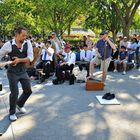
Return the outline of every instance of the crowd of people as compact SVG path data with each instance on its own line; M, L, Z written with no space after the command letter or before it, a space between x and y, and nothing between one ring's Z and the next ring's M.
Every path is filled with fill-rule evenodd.
M66 42L62 39L58 39L56 33L52 32L45 40L41 41L32 37L32 36L27 37L27 30L23 27L18 27L15 32L15 37L11 40L5 43L0 42L0 59L8 61L5 67L7 70L7 75L9 82L10 92L11 90L10 99L10 111L9 109L10 116L10 120L15 121L17 118L15 114L16 110L16 106L22 113L26 112L24 105L27 100L32 92L31 87L30 80L39 80L39 84L43 82L51 76L55 76L56 79L52 80L54 84L62 84L66 79L71 80L71 76L74 80L73 70L76 64L81 72L84 68L87 72L86 79L94 79L93 74L96 67L100 66L102 73L102 81L104 82L106 79L108 68L113 67L113 71L116 72L118 71L118 65L123 65L123 74L125 75L127 70L127 66L131 63L135 64L136 68L140 68L140 35L135 35L131 36L129 41L126 36L122 37L122 36L118 37L117 44L114 43L112 39L108 35L108 31L104 30L100 33L97 43L93 42L89 35L83 37L83 41L81 41L79 45L74 47L69 43L71 42ZM23 90L23 94L18 98L19 91L18 90L18 82L20 82L22 86ZM111 61L114 65L109 65ZM1 62L0 67L4 66Z
M123 74L126 74L126 69L127 65L131 64L132 62L136 68L139 68L140 66L140 35L137 35L135 34L131 36L129 40L128 40L126 36L122 37L121 35L118 39L118 55L114 62L114 66L115 66L114 72L117 72L117 64L122 64L123 66Z
M137 69L138 68L140 67L140 48L139 50L140 42L140 36L136 36L136 35L130 37L130 40L127 39L127 37L121 37L123 36L118 37L117 44L114 44L112 39L108 36L108 32L104 31L102 31L99 36L97 43L94 43L91 39L89 35L88 36L84 36L83 39L78 46L74 47L68 42L62 41L64 40L59 40L54 32L48 38L46 43L46 41L42 42L36 42L33 40L31 40L35 50L38 48L40 49L39 57L38 61L41 61L33 68L39 69L43 69L44 74L46 75L42 76L41 82L45 81L45 79L49 78L50 75L55 75L60 83L64 82L63 76L62 71L72 70L76 63L76 65L78 65L80 71L82 71L84 67L87 71L87 79L89 78L93 79L94 67L95 67L101 64L101 70L105 69L104 70L104 80L102 81L105 81L107 71L110 66L110 62L113 61L113 71L117 73L118 65L122 65L123 67L123 74L125 75L127 70L127 66L131 63L133 63ZM50 51L47 52L48 56L45 56L46 53L45 48ZM58 72L61 68L61 74L58 74Z
M77 66L78 65L80 71L81 71L85 68L87 71L87 78L91 79L93 78L94 68L95 67L99 65L104 72L104 80L102 81L105 81L107 71L110 66L110 62L113 61L113 65L111 66L114 72L118 72L118 65L122 65L123 69L123 74L125 75L127 70L127 66L129 63L133 63L137 69L138 68L140 67L140 35L135 35L131 36L129 40L128 40L126 36L119 36L117 39L116 44L114 44L112 39L108 36L108 32L104 31L103 30L100 34L97 42L93 42L89 35L87 36L83 36L83 41L80 42L78 46L73 46L69 43L71 42L66 42L62 39L58 39L56 33L52 32L44 41L39 40L41 39L36 39L31 36L28 37L28 39L32 44L34 56L34 58L32 62L26 64L28 74L31 79L39 79L39 75L38 70L42 69L43 73L44 73L41 77L39 83L43 82L50 77L50 76L55 75L58 81L58 83L62 83L64 82L64 78L63 71L67 71L69 70L71 74L73 69L76 63ZM0 42L1 48L2 46L2 42Z

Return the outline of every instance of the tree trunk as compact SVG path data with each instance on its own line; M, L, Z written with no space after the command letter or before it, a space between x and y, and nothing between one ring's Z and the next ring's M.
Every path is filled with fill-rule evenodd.
M116 38L117 34L115 31L112 31L113 41L116 42Z
M42 37L44 41L45 38L45 30L43 26L42 33Z
M59 28L58 30L56 27L55 32L57 36L58 37L60 33Z
M63 30L61 28L60 35L61 37L63 34Z
M0 24L0 40L2 40L2 24Z
M129 30L130 26L129 25L125 25L124 27L123 25L123 36L127 36L125 37L129 38Z
M3 25L3 39L4 43L6 40L5 27L5 25Z
M70 36L71 28L71 24L69 22L68 29L68 36Z

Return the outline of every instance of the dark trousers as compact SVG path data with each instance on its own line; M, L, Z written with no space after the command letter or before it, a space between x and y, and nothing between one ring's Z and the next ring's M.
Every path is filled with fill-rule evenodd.
M28 68L27 71L29 77L33 76L37 76L36 73L36 69L34 68Z
M83 69L83 67L85 67L87 72L87 76L89 76L89 63L85 64L78 64L78 66L81 72Z
M44 73L45 73L45 78L49 78L51 70L51 61L46 61L48 60L44 61L41 61L36 67L37 69L42 68Z
M54 52L52 64L52 69L54 73L56 70L56 68L58 64L58 58L56 54Z
M132 60L134 60L135 53L131 53L133 54L129 54L128 57L128 62L132 62Z
M58 80L61 80L62 72L65 71L70 70L71 72L69 73L73 73L72 72L74 65L72 63L70 66L67 64L63 64L65 65L60 66L62 65L57 65L56 70L56 76Z
M9 111L10 115L15 114L16 110L16 105L20 106L18 107L23 107L25 103L31 94L32 93L30 81L28 74L26 72L19 74L18 74L7 72L7 74L9 82L10 92L11 90L10 97L10 109ZM23 92L19 98L18 97L19 93L18 84L20 81L23 91Z

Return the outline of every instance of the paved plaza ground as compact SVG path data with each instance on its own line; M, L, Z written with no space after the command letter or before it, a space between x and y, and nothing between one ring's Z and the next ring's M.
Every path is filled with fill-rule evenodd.
M4 70L0 70L0 78L3 82L3 90L0 97L0 131L4 135L0 136L0 140L61 140L140 140L140 71L134 68L125 75L118 73L109 72L106 82L105 91L85 91L85 83L76 83L73 85L69 85L67 81L61 85L53 85L51 86L47 85L47 81L42 84L36 84L36 81L32 81L33 94L27 102L25 107L28 111L26 115L22 115L17 112L18 120L12 123L11 124L8 118L8 101L9 91L8 82ZM102 95L107 92L114 92L121 105L102 105L96 100L96 95ZM20 87L20 92L22 91Z

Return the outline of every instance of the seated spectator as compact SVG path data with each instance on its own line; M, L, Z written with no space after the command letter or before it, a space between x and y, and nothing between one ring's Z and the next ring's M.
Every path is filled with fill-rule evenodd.
M59 64L63 63L64 59L65 58L67 54L64 50L64 48L62 48L62 49L58 51L57 56L57 64ZM65 48L67 46L71 47L69 45L65 44Z
M136 51L136 68L139 68L140 66L140 34L138 37L138 43Z
M56 75L57 79L55 79L59 82L57 83L63 83L64 81L64 79L62 79L62 75L63 71L65 71L70 70L72 74L72 71L75 64L76 57L74 52L72 52L70 47L68 44L64 49L64 50L66 54L66 56L64 58L62 63L57 65L56 70Z
M76 61L80 61L80 47L76 47Z
M137 48L137 44L138 46L137 42L138 43L136 38L132 38L131 41L130 45L131 46L127 47L128 51L128 61L131 62L133 61L131 60L135 60L135 52Z
M84 45L83 49L80 51L80 61L83 61L90 62L90 60L92 59L91 55L92 57L91 50L89 50L87 45Z
M121 46L120 53L119 51L118 59L114 61L114 68L115 66L114 72L117 72L117 64L123 64L123 70L124 68L123 72L123 75L127 74L126 73L126 68L128 60L128 55L126 49L126 47L125 46Z
M80 59L81 63L78 64L80 71L84 70L83 69L83 67L85 67L87 71L87 76L89 76L89 64L92 58L92 51L86 46L88 45L84 45L83 49L80 51ZM83 62L83 63L82 64L82 62ZM86 62L88 63L85 63Z
M123 46L127 47L128 45L127 37L125 35L121 41L120 40L119 52L121 47L122 46Z
M54 52L54 51L51 47L51 42L50 41L46 41L45 44L45 46L43 46L42 53L42 59L40 63L35 67L38 69L43 69L43 71L45 74L46 75L42 76L41 82L45 81L45 79L48 79L50 75L51 67L52 59Z

